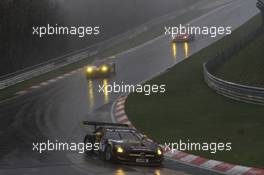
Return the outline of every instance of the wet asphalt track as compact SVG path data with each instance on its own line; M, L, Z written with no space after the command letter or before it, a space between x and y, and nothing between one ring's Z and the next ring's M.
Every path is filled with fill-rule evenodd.
M196 41L189 44L179 44L172 46L169 37L159 37L138 47L116 55L117 75L109 79L89 82L85 79L84 73L80 71L53 84L0 104L0 175L5 175L62 174L68 175L85 174L114 174L118 175L141 174L147 174L166 175L175 174L179 175L184 174L215 174L207 171L168 161L164 161L164 166L160 168L131 166L106 163L95 157L89 157L73 152L46 152L41 154L32 151L32 142L44 142L48 139L69 142L81 142L84 135L90 129L83 127L80 123L84 120L111 121L110 112L111 106L111 102L117 98L119 94L98 93L98 84L107 84L115 82L119 83L123 82L133 84L147 79L153 76L171 66L185 59L190 55L205 47L218 39L205 36L197 36ZM196 26L211 25L219 26L221 21L223 26L231 25L235 28L255 14L256 14L255 1L234 0L231 4L224 0L217 3L207 4L207 6L201 5L197 7L214 9L209 13L191 22Z

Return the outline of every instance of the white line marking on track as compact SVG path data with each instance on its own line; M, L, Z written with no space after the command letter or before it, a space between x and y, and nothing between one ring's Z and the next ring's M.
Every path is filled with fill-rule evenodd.
M188 163L196 159L198 156L192 155L191 154L187 156L180 159L182 161L188 162Z
M17 95L22 95L27 93L27 91L20 91L15 94Z
M202 164L201 167L202 167L206 168L211 169L218 165L222 163L222 162L214 160L208 160L208 161Z
M123 105L119 105L121 106L117 106L115 110L118 111L125 108L124 107Z
M124 115L125 113L125 111L123 110L116 112L116 116Z
M125 101L120 101L122 102L119 102L116 104L117 106L124 105Z
M48 82L44 82L40 83L41 86L45 86L49 84Z
M47 82L53 83L57 81L56 79L51 79Z
M119 122L124 120L127 119L127 116L125 115L122 116L117 118L118 123Z
M33 85L35 86L31 86L30 89L36 89L41 87L38 85Z
M236 175L243 174L250 170L252 168L240 166L234 166L233 168L225 172L228 174L232 175Z

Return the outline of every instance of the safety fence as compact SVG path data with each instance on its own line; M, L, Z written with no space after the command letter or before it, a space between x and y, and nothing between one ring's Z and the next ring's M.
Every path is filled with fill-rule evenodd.
M208 72L207 68L207 64L204 64L204 69L203 67L204 73L204 78L209 87L213 89L218 93L229 98L240 101L257 104L264 105L264 88L260 88L251 86L247 86L230 82L220 79Z
M261 27L261 25L246 35L238 41L231 47L218 54L214 57L210 59L205 63L204 62L203 69L204 79L205 81L208 85L210 87L217 92L217 93L232 99L249 103L264 105L264 88L249 86L244 85L226 81L217 77L214 75L217 69L218 68L233 55L238 52L249 43L254 39L259 36L259 34L263 32L263 24Z
M262 13L263 20L264 22L264 0L258 0L257 4L257 8L259 8Z

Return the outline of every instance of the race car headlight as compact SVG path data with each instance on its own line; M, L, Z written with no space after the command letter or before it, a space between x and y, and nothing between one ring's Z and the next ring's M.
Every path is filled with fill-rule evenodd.
M86 71L88 72L86 73L92 73L93 69L92 67L87 67Z
M108 67L104 65L104 67L103 65L101 69L103 72L107 72L108 71Z
M124 151L124 150L121 146L117 146L116 149L117 153L123 153Z
M162 155L162 152L160 148L157 149L157 154L160 155Z

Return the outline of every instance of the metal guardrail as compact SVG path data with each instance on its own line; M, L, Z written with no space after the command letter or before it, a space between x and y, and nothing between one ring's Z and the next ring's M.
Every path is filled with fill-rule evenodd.
M264 0L258 0L257 4L256 5L258 9L262 12L263 22L264 20Z
M97 53L97 51L92 51L92 47L84 51L80 51L65 55L44 63L34 66L6 75L0 77L0 90L16 84L30 79L44 74L60 68L78 61L93 55Z
M122 42L128 39L131 39L142 33L146 31L150 28L157 25L162 23L165 19L173 19L177 18L178 13L183 13L187 11L185 10L175 12L171 13L152 20L146 23L141 25L136 28L104 41L83 49L64 55L50 60L37 65L20 70L0 77L0 90L4 89L8 87L16 84L33 78L63 67L87 58L88 57L93 56L100 52L107 49L112 46Z
M233 55L245 47L251 41L258 37L263 31L263 23L250 31L246 34L244 34L244 37L234 43L230 48L226 49L207 61L207 62L203 64L203 71L204 79L207 85L217 92L217 93L232 99L249 103L264 105L264 88L256 87L252 86L248 86L227 81L219 78L214 75L216 69L220 66ZM262 12L262 16L264 13L264 0L258 0L257 6ZM263 18L264 20L264 15Z
M210 73L207 68L207 64L206 62L203 66L204 79L208 85L210 87L216 91L218 93L229 98L236 100L255 104L264 105L264 88L260 88L251 86L247 86L230 82L218 78Z
M135 35L145 31L148 30L148 26L143 26L143 25L134 29L104 41L93 45L83 49L78 50L56 58L50 60L37 65L26 68L0 77L0 90L16 84L33 78L44 74L63 67L79 61L95 55L102 51L107 49L112 46L117 44L127 39L131 39ZM150 24L145 24L148 25L152 25Z
M262 11L264 11L264 0L258 0L257 5L258 8Z

